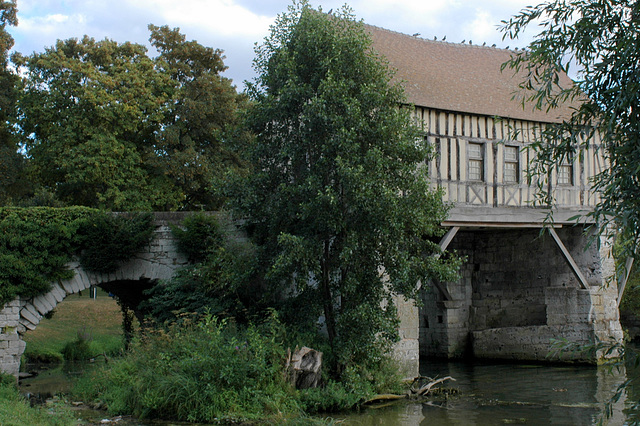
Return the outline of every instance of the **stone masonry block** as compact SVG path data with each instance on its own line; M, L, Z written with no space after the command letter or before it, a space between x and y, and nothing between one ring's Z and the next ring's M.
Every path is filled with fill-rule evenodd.
M33 330L36 328L37 324L34 324L30 321L24 318L22 318L20 323L23 328L24 326L25 331L28 330Z
M51 292L57 303L59 303L63 301L66 296L66 291L65 293L64 289L57 283L53 285Z
M34 298L32 303L36 310L42 315L44 315L53 309L54 306L50 304L44 296L45 295L41 295Z
M58 302L52 293L52 291L47 292L44 296L47 301L52 307L52 310L56 306Z
M81 286L82 284L75 276L74 279L70 280L71 291L70 293L74 294L79 292L81 290Z
M62 286L68 296L68 294L72 294L74 293L72 284L71 283L72 280L66 280L61 282Z
M28 321L26 322L22 322L23 325L32 330L40 321L42 317L38 315L34 314L34 313L27 309L23 309L21 313L21 317ZM33 324L33 328L29 326Z
M34 317L36 317L38 322L40 321L41 317L36 308L30 303L28 303L21 309L20 314L21 317L24 317L23 312L27 312L31 313Z
M82 283L83 286L90 286L92 283L91 279L87 273L87 272L82 269L81 269L77 271L77 273L78 281Z

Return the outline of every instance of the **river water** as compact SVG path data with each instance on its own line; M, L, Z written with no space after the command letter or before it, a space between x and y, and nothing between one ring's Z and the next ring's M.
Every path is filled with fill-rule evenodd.
M564 366L509 364L494 364L422 361L421 374L435 378L451 376L457 381L447 381L443 386L457 389L459 393L448 396L438 396L417 402L403 400L393 403L367 408L358 413L333 416L337 421L345 425L394 425L403 426L426 425L493 425L516 424L539 425L594 425L602 418L605 406L617 388L626 378L626 373L605 367L583 366ZM65 391L69 384L69 375L77 374L73 371L55 370L42 372L38 377L23 380L21 387L24 392L33 395ZM625 410L625 404L638 396L624 394L618 403L614 404L612 417L606 418L605 424L618 425L639 419ZM87 413L95 419L105 413ZM154 424L133 422L128 424Z
M613 407L613 414L608 418L603 418L604 408L619 385L625 381L625 371L612 371L609 367L532 365L514 364L472 364L422 361L421 374L434 378L452 376L456 382L447 381L445 386L458 388L461 394L447 397L435 397L427 401L390 404L386 407L370 408L356 415L346 416L344 425L397 425L402 426L425 425L493 425L516 424L539 425L586 425L597 424L600 419L605 419L605 424L620 425L633 418L633 414L625 413L625 395Z

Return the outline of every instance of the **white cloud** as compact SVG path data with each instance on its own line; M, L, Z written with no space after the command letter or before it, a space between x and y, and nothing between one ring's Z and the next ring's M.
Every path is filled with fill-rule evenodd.
M180 1L170 0L145 0L138 2L143 9L145 4L150 8L155 8L166 24L183 27L196 27L224 37L235 36L245 38L256 38L264 35L273 21L273 17L260 15L252 12L246 8L238 5L233 0L184 0Z
M55 44L57 39L80 38L86 34L97 39L109 38L120 42L129 41L148 45L147 24L178 26L190 41L194 39L207 46L223 49L227 58L224 62L230 67L226 74L239 84L252 76L251 63L253 56L253 44L262 42L277 14L287 10L292 0L18 0L19 27L9 29L16 41L15 50L27 54ZM501 35L496 29L496 25L522 9L529 0L347 0L358 18L370 24L409 34L420 33L426 38L447 36L447 41L455 42L472 39L476 44L493 43L503 46L510 43L501 42ZM342 7L346 0L311 0L312 5L326 11Z
M501 21L486 11L478 11L475 16L475 19L465 26L464 31L469 34L469 38L477 42L476 45L485 41L494 39L497 33L497 25Z

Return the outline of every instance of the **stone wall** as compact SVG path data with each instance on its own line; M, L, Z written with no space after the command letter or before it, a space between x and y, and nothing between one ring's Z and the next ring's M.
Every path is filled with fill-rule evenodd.
M578 344L592 343L596 339L622 338L617 312L615 282L606 288L600 288L613 270L606 243L599 250L596 244L589 245L582 226L559 228L557 232L588 282L590 288L582 289L576 275L569 266L552 237L547 233L541 234L539 229L492 229L459 231L448 248L468 258L461 271L461 278L458 282L445 284L453 300L448 300L431 285L423 293L424 306L421 312L420 355L453 358L469 355L482 358L545 360L551 349L551 339L564 338ZM566 358L581 358L574 354L562 354Z
M394 297L394 302L397 308L399 319L400 319L399 332L400 341L394 346L394 356L400 365L403 378L412 379L419 375L419 342L418 338L419 334L419 310L415 303L412 299L407 300L401 295Z
M20 359L27 344L19 337L18 330L20 314L20 303L17 299L6 304L0 312L0 371L17 376L20 366Z

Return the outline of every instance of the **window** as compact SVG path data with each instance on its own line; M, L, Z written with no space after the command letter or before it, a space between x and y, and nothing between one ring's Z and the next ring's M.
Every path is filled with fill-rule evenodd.
M563 163L559 166L558 171L558 185L572 185L573 177L573 165L563 160Z
M474 143L468 143L468 163L469 171L468 176L469 180L482 181L484 177L484 148L482 144Z
M513 146L504 146L504 183L517 183L519 180L519 161L518 148Z

